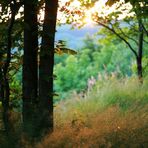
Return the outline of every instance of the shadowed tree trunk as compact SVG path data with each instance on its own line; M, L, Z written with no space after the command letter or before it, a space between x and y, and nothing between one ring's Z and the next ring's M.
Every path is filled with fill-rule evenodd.
M41 129L41 133L44 134L46 134L46 132L52 132L53 128L53 76L54 56L54 46L55 34L56 22L57 14L58 0L45 0L45 14L44 18L43 31L41 47L40 56L39 75L39 95L40 115L40 123L39 128Z
M24 0L24 47L23 66L23 122L24 132L32 136L35 130L35 125L33 125L35 121L35 113L34 115L37 99L37 82L38 76L37 67L37 61L38 41L38 34L37 15L37 0Z
M4 97L4 88L3 83L4 85L3 79L3 75L2 68L0 68L0 101L2 101L3 103Z
M12 9L15 7L16 3L16 2L17 1L13 0L11 4L10 5L11 15L10 20L8 26L7 35L7 39L6 58L3 68L1 69L2 75L0 76L4 77L2 79L3 83L2 84L3 98L2 102L3 108L3 120L6 132L6 133L8 136L11 129L9 113L9 108L10 94L9 77L8 72L9 74L9 68L11 60L11 56L12 40L12 34L11 36L13 27L14 26L15 16L17 12L17 10Z
M139 30L139 39L138 44L139 42L138 46L138 50L137 63L137 70L138 76L140 81L142 82L142 76L143 78L142 72L143 68L142 70L142 60L143 54L142 56L143 52L142 54L143 48L143 35L144 37L143 31L142 20L140 19L138 20Z

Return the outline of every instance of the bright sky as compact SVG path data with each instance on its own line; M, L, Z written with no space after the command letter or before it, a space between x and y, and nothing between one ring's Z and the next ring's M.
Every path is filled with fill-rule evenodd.
M106 19L109 14L113 12L121 11L123 13L119 14L118 15L118 20L120 20L126 17L127 16L133 16L134 14L135 13L129 11L133 8L132 7L130 3L123 4L124 2L124 0L120 0L120 2L115 4L111 7L105 5L105 4L107 0L98 0L94 5L92 8L87 8L83 6L81 6L81 4L79 0L73 0L73 2L69 4L71 5L66 6L67 10L68 8L69 12L70 13L66 13L58 11L58 19L60 23L66 23L66 16L67 18L70 14L71 16L71 20L73 23L73 20L79 23L80 24L84 23L89 25L94 24L96 18L92 16L95 14L97 14L97 16L102 17L104 19ZM59 0L59 8L65 7L65 6L66 2L68 2L71 0ZM44 17L44 13L43 10L40 10L40 15L38 15L38 19L41 21L42 21ZM81 15L76 13L72 14L70 12L75 11L73 10L82 12L81 13ZM20 17L20 14L19 14L15 17L18 18ZM23 11L23 8L21 8L20 11ZM9 15L10 14L6 15L9 16ZM85 1L87 0L83 0ZM3 17L5 17L4 15ZM91 3L91 0L90 1ZM113 18L114 20L114 17Z
M122 14L118 14L118 18L116 19L120 20L123 19L128 16L129 17L134 15L134 13L129 11L132 9L132 5L129 3L124 4L124 0L120 0L119 2L115 4L110 7L105 5L105 4L107 0L99 0L95 3L93 7L91 8L82 7L80 1L78 0L73 0L73 1L67 8L70 12L74 10L79 10L84 13L83 20L81 15L75 14L73 17L75 21L76 19L79 23L83 23L90 24L90 25L94 23L96 18L92 16L95 14L97 14L98 17L103 17L101 18L106 19L109 14L113 12L117 12L120 11L121 13ZM58 18L60 21L60 23L65 23L66 21L66 16L69 15L64 13L58 12ZM69 2L69 0L60 0L59 5L60 7L64 7L66 2ZM114 19L114 17L111 18ZM91 3L91 0L90 1Z

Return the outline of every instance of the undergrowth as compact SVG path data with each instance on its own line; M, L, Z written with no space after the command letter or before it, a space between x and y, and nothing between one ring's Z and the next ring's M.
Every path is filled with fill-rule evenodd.
M36 145L37 148L73 148L81 148L115 147L119 148L120 147L139 147L148 147L148 113L148 80L146 77L143 84L139 83L136 78L125 78L123 79L109 78L106 80L99 80L95 86L89 91L82 95L78 94L72 95L70 99L61 102L56 106L55 111L55 129L53 134L49 135L41 142Z
M77 94L75 93L71 94L71 97L56 104L54 111L54 132L42 139L42 141L35 144L29 143L25 139L21 139L20 143L18 147L33 148L113 148L148 148L148 84L148 78L144 78L143 84L139 83L137 79L133 77L130 78L126 78L120 79L114 78L110 78L98 80L96 84L88 91L82 94ZM6 143L8 142L7 139L0 138L0 142L4 141Z

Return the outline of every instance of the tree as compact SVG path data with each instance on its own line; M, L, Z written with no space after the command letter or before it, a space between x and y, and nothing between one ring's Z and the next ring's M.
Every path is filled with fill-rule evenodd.
M53 130L53 76L54 54L54 42L56 22L58 2L58 0L46 1L31 0L31 1L25 0L23 1L24 7L24 42L23 65L23 78L22 82L23 86L22 91L23 97L23 124L24 130L31 138L35 133L37 127L41 128L38 134L44 133L43 131ZM1 45L3 49L0 54L0 79L2 83L0 85L0 95L4 105L7 110L9 103L9 99L10 93L8 77L10 63L12 55L12 50L11 52L12 44L12 40L11 36L12 32L12 28L15 21L15 16L19 9L22 4L22 0L18 1L13 0L6 2L2 0L1 3L3 5L2 9L3 11L1 19L2 21L2 25L8 24L9 16L7 21L7 16L10 8L12 18L10 20L10 24L8 28L8 44L6 47L6 52L2 53L5 47L5 39L2 40L3 43ZM40 25L43 30L41 35L42 41L39 56L41 61L38 61L38 27L39 21L38 23L37 17L38 11L45 3L45 17L43 21L43 27L41 23ZM17 43L20 42L20 38L16 37ZM6 15L6 20L2 18ZM4 64L2 63L4 58ZM4 57L6 53L6 58ZM19 17L23 18L22 16Z
M35 130L34 120L35 118L35 112L34 110L36 106L38 95L37 97L38 85L38 68L37 64L38 44L38 31L37 12L37 6L38 2L37 0L33 0L29 1L28 0L24 0L24 46L23 65L23 91L22 89L23 97L23 121L24 131L29 134L34 134Z
M24 3L24 21L25 25L24 34L24 46L23 79L23 119L25 130L30 131L32 128L31 134L33 133L39 136L49 131L53 131L53 76L54 54L54 42L55 34L56 20L57 14L58 0L51 1L45 0L45 16L43 22L43 27L41 26L43 30L41 34L42 41L40 50L39 55L39 61L37 61L38 43L38 36L37 31L38 33L37 18L37 6L43 5L44 3L32 0L31 2L26 0ZM37 63L39 62L39 68ZM33 132L36 131L36 133ZM39 71L39 76L38 74Z
M117 37L127 45L127 46L135 56L135 58L137 62L137 74L140 80L141 80L142 76L142 68L143 46L143 42L148 43L144 38L147 36L147 19L145 16L147 8L146 2L144 0L139 2L138 0L136 1L130 0L131 4L127 2L130 2L128 1L124 2L119 0L114 1L110 0L105 4L105 1L86 1L86 3L82 3L82 2L83 1L79 0L79 6L73 6L71 1L70 4L69 2L67 7L65 7L66 3L62 5L60 11L61 11L68 16L67 14L70 14L67 20L72 20L68 22L71 23L75 26L77 26L81 27L86 23L89 21L94 21L96 24L101 26L105 28ZM73 7L75 9L71 9L72 5ZM72 16L73 13L73 18L71 18ZM75 25L75 24L79 24L80 25ZM84 10L89 9L86 11ZM75 16L76 13L76 18Z
M1 36L0 47L1 47L0 54L0 97L2 102L3 112L3 120L5 131L7 138L9 144L13 145L15 137L13 135L14 133L13 124L11 121L11 108L10 104L11 98L11 89L10 84L12 76L11 78L11 72L14 68L13 67L15 62L12 62L13 57L14 55L12 54L13 50L12 50L15 45L16 37L19 31L17 31L13 28L16 26L15 22L15 18L18 13L20 6L22 5L20 1L19 2L15 0L11 0L9 1L1 1L0 4L1 9L0 16L1 14L0 21L1 31L0 38ZM17 70L13 70L15 71L17 71Z
M126 0L125 3L126 3L130 2L133 7L133 12L135 12L135 14L138 24L138 37L137 41L135 41L137 44L137 49L138 47L137 51L134 49L129 41L126 40L127 36L120 28L122 36L117 31L116 33L115 29L109 27L101 23L100 24L104 26L104 27L108 29L115 34L123 41L127 44L130 50L132 51L136 58L137 66L137 73L140 80L143 76L142 72L143 70L142 65L143 49L143 44L145 40L144 39L144 32L148 37L148 33L146 28L146 24L144 24L144 22L145 18L144 18L146 15L147 6L145 5L147 5L145 1L144 0L139 2L139 0L135 1L131 0ZM107 1L107 5L113 6L112 5L117 2L116 1L109 0ZM133 38L128 38L133 40L135 39ZM146 43L148 43L147 41Z
M45 0L45 12L43 28L42 39L41 47L40 51L39 72L39 98L40 118L40 122L39 129L41 129L41 133L46 133L47 131L51 131L52 133L53 127L53 97L54 93L53 88L53 76L54 56L54 47L55 35L56 29L55 31L56 26L57 10L58 4L58 0Z
M12 40L12 31L15 19L15 17L17 13L18 9L14 9L14 8L16 5L16 1L14 0L13 1L12 0L10 4L11 16L10 21L8 26L7 35L7 46L6 51L7 49L6 55L6 59L5 63L3 67L3 74L4 80L3 78L4 86L4 98L3 102L4 112L3 118L5 126L6 131L8 132L10 131L9 118L9 108L10 92L9 79L8 74L8 70L10 65L11 57Z

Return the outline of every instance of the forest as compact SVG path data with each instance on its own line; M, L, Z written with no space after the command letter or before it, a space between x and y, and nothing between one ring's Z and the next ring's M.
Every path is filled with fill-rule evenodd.
M148 4L147 0L28 0L0 0L0 148L121 148L148 148ZM61 29L63 34L59 31Z

